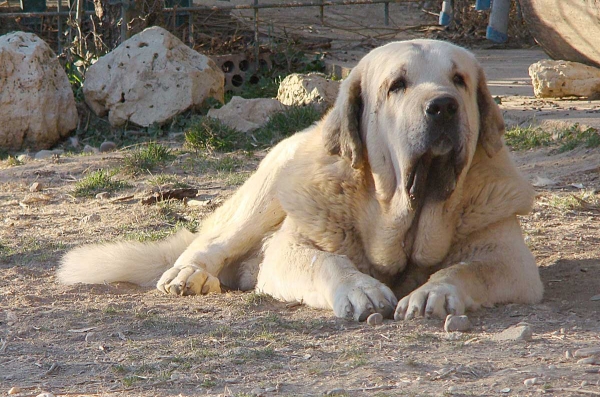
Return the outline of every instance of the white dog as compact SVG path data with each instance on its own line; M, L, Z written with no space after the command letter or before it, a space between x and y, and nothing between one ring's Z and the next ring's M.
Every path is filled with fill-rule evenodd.
M373 311L404 320L418 315L442 317L502 302L534 303L541 299L543 288L533 256L524 243L516 214L529 213L535 193L515 168L502 141L504 126L500 111L489 94L482 69L471 53L455 45L430 39L389 43L366 54L343 83L334 107L318 124L279 143L264 159L256 172L233 196L204 221L198 235L183 231L160 243L120 243L84 246L67 253L57 274L62 283L95 283L125 281L141 284L155 283L162 292L179 295L221 292L220 285L245 290L256 289L283 301L304 303L312 307L332 309L337 316L363 320Z

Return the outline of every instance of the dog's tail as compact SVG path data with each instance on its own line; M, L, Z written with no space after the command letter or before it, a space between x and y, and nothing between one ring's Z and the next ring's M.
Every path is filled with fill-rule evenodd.
M69 252L62 258L60 267L57 272L58 281L65 284L85 283L90 284L97 284L115 282L129 282L144 286L151 286L159 279L163 272L170 268L196 236L185 228L177 233L162 241L146 243L136 242L123 242L85 245L74 249Z

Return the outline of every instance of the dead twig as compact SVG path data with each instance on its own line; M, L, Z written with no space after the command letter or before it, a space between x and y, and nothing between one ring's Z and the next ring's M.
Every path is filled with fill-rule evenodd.
M600 392L593 391L589 390L580 389L564 388L551 388L549 389L544 389L543 391L544 393L561 392L579 393L594 396L600 396Z
M162 201L173 199L184 200L182 199L196 197L198 193L198 189L190 188L179 188L153 193L152 195L142 199L141 203L145 205L150 205Z

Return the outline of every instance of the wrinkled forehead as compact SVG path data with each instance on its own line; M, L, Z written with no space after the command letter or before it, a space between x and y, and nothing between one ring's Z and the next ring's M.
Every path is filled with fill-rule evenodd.
M430 81L439 82L447 81L447 77L456 72L466 76L477 76L478 63L472 53L462 48L446 42L431 40L412 40L401 42L394 42L378 48L369 53L363 60L371 81L377 85L390 76L396 75L401 71L415 83Z

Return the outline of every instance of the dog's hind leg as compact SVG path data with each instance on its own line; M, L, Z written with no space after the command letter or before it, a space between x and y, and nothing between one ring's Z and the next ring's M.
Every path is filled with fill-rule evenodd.
M225 266L235 265L247 255L259 249L265 237L279 226L286 216L276 196L276 186L278 179L282 177L282 170L294 157L297 150L310 136L310 130L295 135L277 144L262 161L257 170L240 188L237 192L203 222L197 237L177 260L172 268L165 272L157 284L157 288L165 293L178 294L203 294L211 292L220 292L219 274Z

